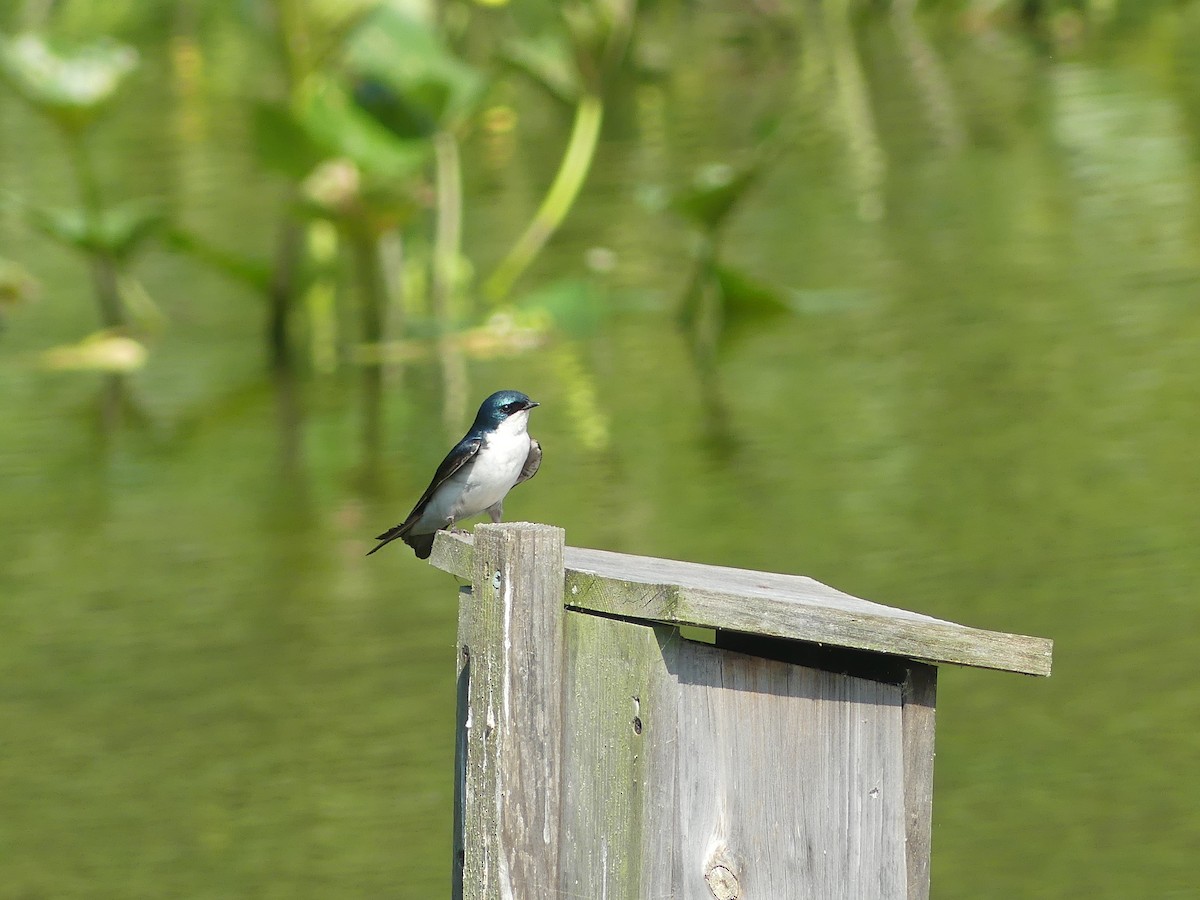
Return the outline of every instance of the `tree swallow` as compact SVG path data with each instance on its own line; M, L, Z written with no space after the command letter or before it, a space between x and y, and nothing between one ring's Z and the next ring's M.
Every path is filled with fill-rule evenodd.
M470 430L442 461L428 487L404 521L376 537L379 542L367 556L399 537L413 548L418 558L426 560L430 555L436 532L448 528L458 521L487 511L493 524L501 521L503 500L511 488L536 474L543 456L540 444L527 433L529 411L539 405L519 391L503 390L490 395L482 404Z

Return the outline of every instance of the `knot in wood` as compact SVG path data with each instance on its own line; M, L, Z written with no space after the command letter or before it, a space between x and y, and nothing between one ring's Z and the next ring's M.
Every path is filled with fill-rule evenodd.
M734 872L730 869L723 865L718 864L710 867L705 874L705 879L712 894L718 900L737 900L740 896L740 886Z

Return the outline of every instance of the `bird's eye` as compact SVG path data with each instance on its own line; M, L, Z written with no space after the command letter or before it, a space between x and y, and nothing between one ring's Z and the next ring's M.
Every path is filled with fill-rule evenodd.
M502 411L506 413L511 413L516 409L517 404L513 402L502 405Z

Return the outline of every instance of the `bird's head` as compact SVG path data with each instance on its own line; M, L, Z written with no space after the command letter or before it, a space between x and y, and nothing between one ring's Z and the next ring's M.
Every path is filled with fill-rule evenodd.
M476 416L474 427L478 429L493 429L513 417L523 420L527 419L528 411L539 405L523 393L513 390L503 390L494 393L484 400Z

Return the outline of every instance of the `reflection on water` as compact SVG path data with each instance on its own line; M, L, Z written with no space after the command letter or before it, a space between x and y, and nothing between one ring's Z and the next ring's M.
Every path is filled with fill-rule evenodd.
M658 82L617 91L588 189L533 275L579 277L586 257L617 260L592 299L605 310L535 352L476 358L455 344L405 365L321 374L263 374L261 299L175 256L148 253L137 272L171 320L142 370L99 395L91 376L39 370L36 354L93 329L86 269L3 214L3 252L42 280L41 301L11 310L0 338L0 521L6 540L0 571L1 894L15 896L440 896L449 874L456 584L398 549L364 559L372 536L404 514L480 398L501 385L524 389L541 402L532 429L547 451L542 473L507 504L510 517L560 523L574 544L809 574L861 595L979 626L1055 637L1057 670L1049 682L950 669L942 673L934 867L935 897L1185 896L1194 886L1200 686L1195 675L1200 354L1199 79L1186 19L1133 28L1071 54L1049 53L1018 31L959 32L951 19L912 19L901 2L892 13L805 25L828 40L763 39L742 19L705 7L675 21L666 3L645 22L647 46L678 60ZM199 229L229 233L265 257L278 237L279 185L250 178L248 131L233 98L188 92L186 126L151 54L137 100L96 135L113 194L174 196ZM779 292L788 314L738 322L701 355L676 325L676 305L691 265L688 227L641 204L753 144L768 106L786 110L781 151L726 224L719 258ZM520 126L503 154L494 134L464 145L468 252L495 261L535 204L568 125L550 115ZM0 94L0 177L7 191L68 203L54 141L8 94ZM225 33L202 53L235 52Z

